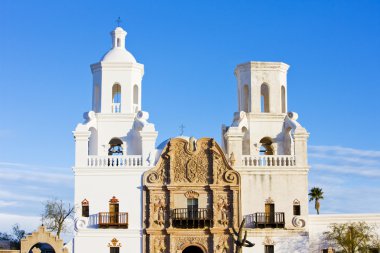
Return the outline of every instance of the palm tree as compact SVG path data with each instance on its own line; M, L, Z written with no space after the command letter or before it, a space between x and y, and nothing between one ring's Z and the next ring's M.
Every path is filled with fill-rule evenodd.
M310 202L314 200L315 200L315 208L317 212L318 216L319 214L320 204L319 200L324 199L322 188L314 187L312 189L311 187L309 194L308 194L310 198L309 201Z

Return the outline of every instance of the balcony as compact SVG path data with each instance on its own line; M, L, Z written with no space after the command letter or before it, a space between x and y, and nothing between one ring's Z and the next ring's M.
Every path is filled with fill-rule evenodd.
M283 212L267 213L263 212L259 212L259 213L250 214L245 217L247 221L247 227L256 228L284 228L285 226L285 213Z
M111 106L112 113L120 113L121 111L121 103L112 103Z
M98 214L98 227L101 228L128 228L128 213L124 212L102 212Z
M191 209L185 208L179 208L177 209L173 209L171 218L173 227L180 228L200 228L211 227L212 223L212 211L206 208Z
M295 156L291 155L269 155L255 156L243 155L242 158L242 163L241 163L243 167L289 167L296 166L296 160Z
M87 159L87 166L90 167L139 167L143 166L143 160L141 155L125 155L103 156L97 156L89 155Z

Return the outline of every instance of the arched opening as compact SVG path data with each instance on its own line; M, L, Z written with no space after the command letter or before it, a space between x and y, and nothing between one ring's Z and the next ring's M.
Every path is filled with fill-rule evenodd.
M269 137L265 137L260 140L261 145L259 153L261 155L273 155L273 148L272 146L273 142L271 138Z
M81 202L82 206L82 217L89 217L89 201L86 199L85 199Z
M121 155L123 154L123 150L122 146L123 142L118 138L112 138L109 143L110 146L108 150L108 155L112 156L113 155Z
M283 107L281 107L282 113L286 113L286 98L285 87L283 86L281 86L281 104L282 102L281 106Z
M250 155L250 139L249 132L246 127L243 127L242 129L243 135L244 133L242 144L242 155Z
M137 112L138 108L139 98L139 93L138 86L136 85L134 85L133 90L133 98L134 112Z
M117 47L120 47L120 38L117 38Z
M269 90L269 86L265 83L261 85L261 112L270 112L270 105Z
M118 84L114 84L112 88L112 112L120 112L121 106L120 108L121 98L121 86Z
M38 243L34 245L30 248L29 253L37 252L46 253L55 253L55 251L54 249L50 244L46 243ZM39 249L39 251L37 250L35 249Z
M204 253L204 252L200 247L192 245L193 246L189 246L185 248L182 252L185 253Z
M248 112L249 112L250 98L249 89L248 85L244 85L243 92L243 111Z

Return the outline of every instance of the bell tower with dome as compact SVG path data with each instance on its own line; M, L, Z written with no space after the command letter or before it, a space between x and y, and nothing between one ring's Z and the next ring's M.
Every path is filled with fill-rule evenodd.
M79 124L73 132L75 140L75 165L73 169L75 178L75 194L74 198L76 210L75 229L73 252L110 252L115 253L142 252L142 207L141 203L142 187L141 177L143 173L152 167L155 161L155 143L158 134L153 123L148 123L149 113L141 110L141 97L142 80L144 73L144 66L136 61L135 57L126 49L125 44L126 31L119 26L111 32L112 48L96 63L91 65L93 80L92 109L84 114L84 122Z

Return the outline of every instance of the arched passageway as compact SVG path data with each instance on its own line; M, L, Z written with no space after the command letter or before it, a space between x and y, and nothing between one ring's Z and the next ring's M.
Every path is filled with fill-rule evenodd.
M55 252L53 248L50 244L46 243L38 243L31 247L31 250L30 248L29 253L36 253L34 252L43 253L55 253Z
M204 253L202 249L196 246L190 246L186 248L185 248L182 253Z

